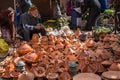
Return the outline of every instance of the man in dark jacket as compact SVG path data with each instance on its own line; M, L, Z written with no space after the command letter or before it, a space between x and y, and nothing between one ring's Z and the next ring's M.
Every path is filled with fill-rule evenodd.
M96 19L100 13L101 11L101 5L99 1L97 0L84 0L84 6L85 6L83 10L83 13L89 9L89 15L87 21L87 23L85 27L85 30L89 30L87 31L92 30L92 28L95 24Z
M24 30L24 35L23 33L24 37L25 42L26 41L30 41L33 34L36 33L41 33L42 36L46 36L46 32L43 25L42 25L40 21L40 17L38 17L38 14L39 16L38 11L36 6L31 6L29 9L29 11L24 13L23 15L22 13L21 22L22 26Z

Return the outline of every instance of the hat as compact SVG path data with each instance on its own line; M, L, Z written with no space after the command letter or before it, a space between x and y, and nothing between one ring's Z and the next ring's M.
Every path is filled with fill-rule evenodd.
M30 5L29 11L33 11L37 9L38 8L34 5L32 5L31 7Z

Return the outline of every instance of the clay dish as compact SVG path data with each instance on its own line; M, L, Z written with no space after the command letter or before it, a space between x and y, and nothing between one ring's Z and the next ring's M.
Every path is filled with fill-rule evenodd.
M103 78L110 80L120 80L120 71L106 71L108 72L103 72L102 75Z
M101 80L101 77L93 73L80 73L76 75L73 77L73 80Z

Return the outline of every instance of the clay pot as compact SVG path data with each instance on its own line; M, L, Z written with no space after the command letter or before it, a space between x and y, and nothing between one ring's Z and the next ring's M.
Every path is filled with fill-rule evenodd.
M61 73L58 79L61 80L71 80L71 77L67 70L67 69L64 68L63 72Z
M39 35L37 34L33 34L32 38L30 42L30 43L35 44L33 43L38 43L39 41Z
M10 72L9 69L10 69L8 65L7 67L6 65L4 73L2 73L2 78L8 78L6 79L11 78Z
M104 37L103 41L106 42L110 41L109 37L105 36L107 37Z
M120 46L117 46L115 50L113 51L114 53L115 54L119 56L120 54Z
M61 43L57 44L56 45L56 49L63 49L64 47L65 46Z
M77 29L74 34L77 38L81 33L80 28L77 28Z
M44 67L43 67L37 66L39 67L33 67L33 72L35 76L41 78L45 76L46 71L45 71Z
M61 52L57 50L58 51L55 51L49 54L50 57L53 58L62 58L63 57L63 53L61 53Z
M96 57L101 57L103 59L107 59L111 58L112 54L105 49L103 48L97 48L95 52L96 53Z
M120 71L120 64L118 63L113 63L109 68L108 70L111 71Z
M56 73L48 73L46 77L48 80L53 80L58 78L58 74Z
M24 61L29 63L36 62L38 58L38 56L35 52L31 52L29 53L25 54L27 55L22 56L22 58Z
M102 64L98 63L96 63L97 68L97 72L100 73L107 71L106 70Z
M65 60L69 60L71 62L77 62L78 60L76 56L72 54L69 54L65 56Z
M1 74L6 70L4 68L0 68L0 74Z
M48 40L47 36L42 36L41 41L42 42L47 42Z
M53 44L55 45L55 40L51 40L47 43L50 45L54 45Z
M49 41L54 40L55 36L53 34L49 34L48 37L48 39L51 40Z
M71 45L69 41L68 40L64 40L63 43L65 46Z
M34 80L34 74L30 72L26 71L22 73L21 73L18 78L18 80Z
M104 48L105 49L109 49L110 47L110 43L105 42L103 46Z
M87 61L86 61L84 66L82 67L81 72L82 72L95 73L97 72L97 67L93 62L93 64Z
M78 64L77 69L80 70L84 67L85 63L85 60L84 59L80 59L78 62Z
M111 36L110 39L110 41L116 42L120 39L118 39L118 35L114 34L109 35Z
M20 55L24 55L32 51L33 51L33 47L32 49L31 46L29 46L26 42L22 42L20 47L19 47L17 51Z
M113 62L108 60L106 60L100 63L105 67L108 68Z
M86 46L89 47L94 47L95 45L95 41L94 43L93 39L90 39L86 41Z
M15 78L19 78L18 77L20 73L18 72L10 72L11 77Z

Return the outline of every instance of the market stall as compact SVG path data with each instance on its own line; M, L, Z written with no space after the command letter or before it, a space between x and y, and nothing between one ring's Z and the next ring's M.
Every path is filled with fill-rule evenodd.
M69 80L74 79L72 80L77 80L76 78L72 78L76 75L80 73L93 73L93 75L97 75L99 77L95 77L100 80L102 79L101 74L104 73L103 75L105 78L106 71L114 71L118 72L115 74L119 74L120 68L120 62L119 58L120 54L120 50L119 35L110 33L107 32L107 30L103 34L102 31L96 30L96 34L99 34L100 31L99 39L96 42L94 37L92 33L85 33L77 29L75 32L69 29L69 27L61 27L61 29L57 30L48 32L48 35L39 38L38 34L34 34L31 41L29 42L20 42L17 40L13 43L10 46L10 51L8 51L9 55L1 62L0 63L0 69L1 77L4 78L10 79L11 78L18 78L18 80L20 80L25 74L24 78L25 80L29 77L28 76L32 75L30 80L33 80L34 78L45 80L43 79L51 80L55 79L62 80ZM116 80L120 79L118 76ZM90 76L88 75L88 77L92 77ZM107 78L109 77L108 75ZM93 80L95 79L90 79Z

